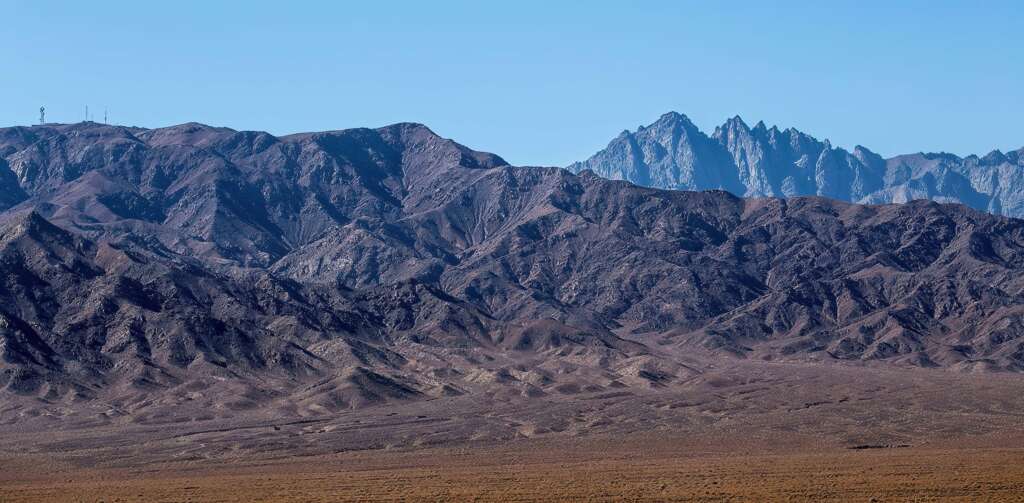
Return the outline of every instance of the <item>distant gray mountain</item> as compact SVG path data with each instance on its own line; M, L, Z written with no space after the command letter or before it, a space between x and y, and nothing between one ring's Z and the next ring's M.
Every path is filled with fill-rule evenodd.
M700 131L685 115L672 112L664 115L655 122L634 132L625 131L590 159L570 165L568 169L575 173L590 170L603 177L663 189L696 190L722 189L744 197L786 197L815 195L859 203L902 203L917 199L962 203L980 210L1007 216L1024 217L1024 149L1006 153L994 151L983 157L973 156L962 158L949 154L909 154L886 159L859 145L850 152L791 128L783 130L758 122L752 129L738 116L728 120L709 136Z

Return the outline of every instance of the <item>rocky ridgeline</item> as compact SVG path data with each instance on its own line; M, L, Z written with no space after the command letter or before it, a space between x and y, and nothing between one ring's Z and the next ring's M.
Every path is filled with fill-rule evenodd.
M693 192L658 190L561 169L511 167L496 155L472 151L417 124L282 136L189 124L152 130L84 123L0 130L0 389L45 400L87 400L113 392L124 405L135 395L186 400L205 386L231 386L215 409L245 408L288 392L289 407L312 413L375 403L482 391L536 396L568 389L589 390L666 385L688 374L681 361L699 353L716 358L857 361L986 370L1024 370L1024 222L933 202L869 206L816 197L743 199L723 191ZM680 116L668 115L652 127L619 138L602 156L624 160L619 172L602 174L675 187L720 187L748 195L784 195L803 192L871 199L898 170L862 149L849 155L791 130L748 129L737 119L707 138ZM922 166L946 161L922 155L907 180ZM1007 166L1016 156L977 164ZM744 168L718 170L716 162Z
M605 148L586 161L574 163L567 168L575 173L590 170L604 177L662 189L697 190L722 189L744 197L788 197L814 195L864 204L901 203L919 199L961 203L982 211L1014 217L1024 217L1024 149L1007 153L994 151L983 157L971 156L962 158L949 154L911 154L885 159L859 145L851 152L832 146L794 129L767 128L762 121L751 128L739 117L733 117L707 137L684 115L672 112L664 115L656 122L635 132L625 131Z

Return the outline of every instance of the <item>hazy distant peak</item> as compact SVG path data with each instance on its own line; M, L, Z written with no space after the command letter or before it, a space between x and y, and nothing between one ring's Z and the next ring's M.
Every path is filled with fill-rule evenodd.
M684 114L674 111L670 111L660 116L657 122L682 122L691 123L690 119Z
M990 165L999 164L1007 162L1007 158L1005 154L997 149L990 152L984 156L981 160L986 164Z
M925 153L899 156L886 160L860 144L850 152L834 146L829 139L820 140L793 127L782 130L759 120L751 130L739 115L729 118L708 137L680 114L671 111L649 126L616 138L604 149L585 161L572 164L567 168L573 171L589 169L602 176L659 188L694 190L726 189L743 196L782 196L819 195L850 201L881 202L903 202L915 199L961 201L977 209L1013 216L1024 216L1024 179L1018 174L1022 158L1020 151L1005 154L997 150L980 159L975 156L964 159L945 153ZM656 132L669 130L668 125L687 123L685 134L661 134Z
M725 131L737 131L750 132L750 128L742 118L738 114L725 122L722 128Z

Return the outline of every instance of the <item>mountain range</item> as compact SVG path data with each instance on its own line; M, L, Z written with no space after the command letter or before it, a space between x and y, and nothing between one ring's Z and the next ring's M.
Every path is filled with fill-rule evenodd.
M743 197L788 197L814 195L864 204L901 203L919 199L960 203L982 211L1014 217L1024 217L1024 148L1006 153L995 150L982 157L973 155L963 158L944 153L902 155L886 159L859 145L850 152L791 128L784 130L758 122L752 129L738 116L728 120L709 136L700 131L685 115L673 112L664 115L652 124L634 131L624 131L604 149L585 161L574 163L567 168L574 173L590 170L604 177L662 189L687 190L722 189Z
M1024 363L1024 221L925 200L899 204L854 204L837 199L869 200L918 186L947 187L959 183L951 156L884 161L859 148L851 155L793 131L748 129L737 119L707 138L681 116L667 115L652 127L620 137L604 152L574 169L510 166L499 156L472 150L417 124L278 136L193 124L151 130L87 123L0 128L0 389L37 407L104 400L104 417L199 399L209 411L247 410L284 395L293 414L341 410L394 400L412 400L470 393L527 396L661 386L688 378L702 358L1022 371ZM1020 152L956 162L1009 176ZM599 177L595 173L657 185L725 188L702 192L654 189ZM887 184L899 166L909 166L902 185ZM804 190L826 197L736 197L790 194ZM24 417L27 409L7 407L4 414ZM1002 212L1021 206L1002 198Z

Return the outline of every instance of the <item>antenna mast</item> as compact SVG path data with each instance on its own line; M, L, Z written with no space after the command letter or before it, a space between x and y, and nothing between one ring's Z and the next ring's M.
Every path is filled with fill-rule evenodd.
M104 123L105 125L108 124L108 110L106 106L104 109Z
M89 118L89 109L87 104L85 107L85 122L88 122Z
M46 124L45 123L45 106L41 106L39 110L40 115L39 117L39 121L40 125Z

